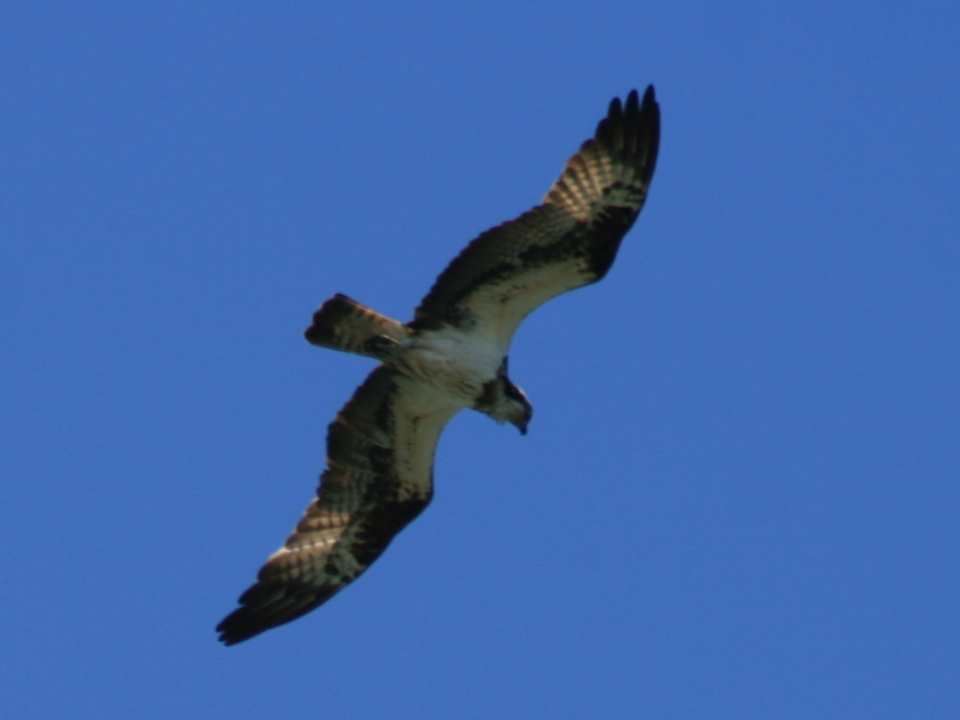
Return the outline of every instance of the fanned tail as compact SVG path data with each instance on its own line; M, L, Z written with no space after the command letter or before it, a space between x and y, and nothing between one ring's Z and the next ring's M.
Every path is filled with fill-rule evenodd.
M378 313L342 294L337 294L325 302L313 316L313 323L304 333L306 339L312 344L322 347L343 351L379 359L374 350L375 342L384 340L399 342L407 338L410 331L402 324Z

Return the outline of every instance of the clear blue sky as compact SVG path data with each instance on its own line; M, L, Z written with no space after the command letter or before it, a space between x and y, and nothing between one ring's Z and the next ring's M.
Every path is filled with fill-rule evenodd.
M960 237L960 4L942 3L424 2L33 2L0 7L0 716L17 720L317 717L350 720L467 720L491 718L950 719L960 718L960 515L958 414ZM615 96L655 83L664 116L660 162L647 205L606 281L542 307L520 330L511 355L511 375L537 410L526 438L473 412L457 416L440 441L434 502L361 579L315 613L236 647L222 648L212 631L312 498L323 461L326 426L372 364L307 345L300 335L315 307L338 291L404 321L440 271L472 236L535 205Z

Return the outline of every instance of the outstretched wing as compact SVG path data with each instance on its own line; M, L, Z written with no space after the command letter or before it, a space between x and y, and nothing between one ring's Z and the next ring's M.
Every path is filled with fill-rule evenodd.
M594 138L586 141L569 160L561 176L538 207L479 236L445 269L421 304L410 327L435 330L446 323L463 329L482 327L507 347L519 323L535 308L559 294L600 280L611 267L622 239L636 219L644 203L657 158L659 135L659 108L651 85L646 91L641 105L636 90L630 93L623 107L619 99L612 100L607 117L599 123Z
M236 644L266 630L298 618L324 602L357 577L386 549L393 537L426 507L432 495L433 454L442 428L460 408L392 369L382 366L373 371L329 427L327 468L322 472L318 495L282 548L272 555L258 573L258 581L239 598L240 606L216 627L223 643Z

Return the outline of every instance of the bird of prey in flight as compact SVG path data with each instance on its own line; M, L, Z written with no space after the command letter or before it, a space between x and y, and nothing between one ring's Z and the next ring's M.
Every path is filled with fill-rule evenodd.
M533 411L525 394L507 376L507 356L515 330L531 311L562 293L599 281L610 269L622 239L634 223L646 199L657 158L660 118L652 85L640 99L634 89L623 103L615 98L594 134L570 160L539 206L478 236L447 266L406 325L392 320L339 293L323 303L304 335L314 345L359 354L380 362L329 425L326 469L321 473L318 493L285 543L260 569L256 583L239 597L240 606L218 625L219 639L230 646L311 612L364 572L383 552L395 536L426 507L432 496L433 459L440 432L453 416L467 407L485 413L500 423L509 422L525 433Z

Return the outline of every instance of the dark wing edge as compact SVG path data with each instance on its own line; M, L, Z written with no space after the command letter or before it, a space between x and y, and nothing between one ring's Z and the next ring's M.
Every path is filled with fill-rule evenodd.
M562 293L603 279L614 261L622 238L631 228L643 206L655 168L659 146L660 116L653 85L648 87L641 102L635 89L622 105L618 97L611 102L607 117L600 121L595 134L568 161L563 172L539 206L478 236L449 264L417 308L411 329L437 329L445 324L463 328L485 324L507 344L523 318L541 304Z
M318 493L281 549L272 555L259 571L257 582L239 597L240 606L217 626L221 641L230 646L298 618L319 606L364 572L380 556L395 536L426 507L432 496L432 459L441 430L458 409L443 403L397 372L382 365L371 373L329 427L327 467L321 475Z

